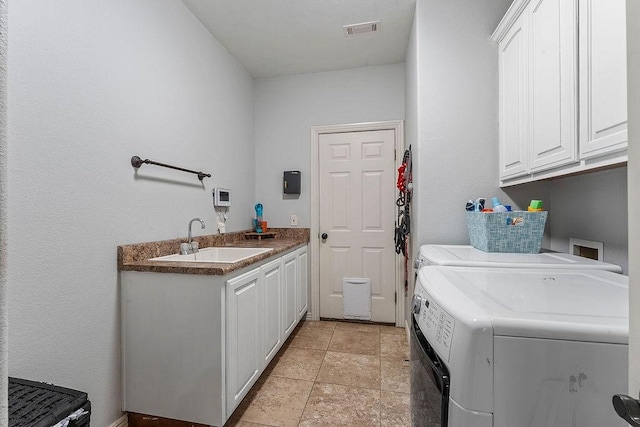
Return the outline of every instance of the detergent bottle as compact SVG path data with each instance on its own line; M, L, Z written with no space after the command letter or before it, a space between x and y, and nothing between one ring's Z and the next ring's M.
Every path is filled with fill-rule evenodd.
M503 205L501 203L498 198L499 197L494 197L492 198L493 212L506 212L507 210L507 208Z

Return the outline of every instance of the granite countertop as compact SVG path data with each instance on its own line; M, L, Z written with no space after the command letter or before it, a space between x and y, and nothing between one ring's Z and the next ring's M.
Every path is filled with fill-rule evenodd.
M244 234L250 230L219 235L197 236L192 239L198 242L200 249L216 246L264 248L271 248L274 250L234 263L212 263L173 261L153 261L149 259L179 253L180 243L186 242L186 238L118 246L118 271L133 271L186 274L225 275L294 248L308 243L310 234L308 228L275 228L268 231L278 233L274 238L246 239Z

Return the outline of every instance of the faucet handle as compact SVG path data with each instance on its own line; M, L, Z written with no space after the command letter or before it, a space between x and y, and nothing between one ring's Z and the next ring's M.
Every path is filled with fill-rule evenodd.
M197 253L199 250L199 243L196 241L192 241L191 244L191 253Z
M185 242L180 244L180 254L184 255L189 254L190 244Z

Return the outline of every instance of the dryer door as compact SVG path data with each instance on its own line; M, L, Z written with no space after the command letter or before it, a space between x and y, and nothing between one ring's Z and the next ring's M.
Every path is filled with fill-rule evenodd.
M446 367L434 351L422 333L413 316L412 321L410 348L411 353L410 366L411 418L413 427L447 427L449 396L449 373Z

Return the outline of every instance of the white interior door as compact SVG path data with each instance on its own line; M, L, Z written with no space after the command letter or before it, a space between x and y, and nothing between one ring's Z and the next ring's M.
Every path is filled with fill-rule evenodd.
M343 277L365 277L371 280L371 320L379 322L395 322L395 253L394 249L395 181L395 165L394 160L395 130L380 130L374 131L319 134L319 234L323 237L320 242L319 256L320 318L343 318Z

